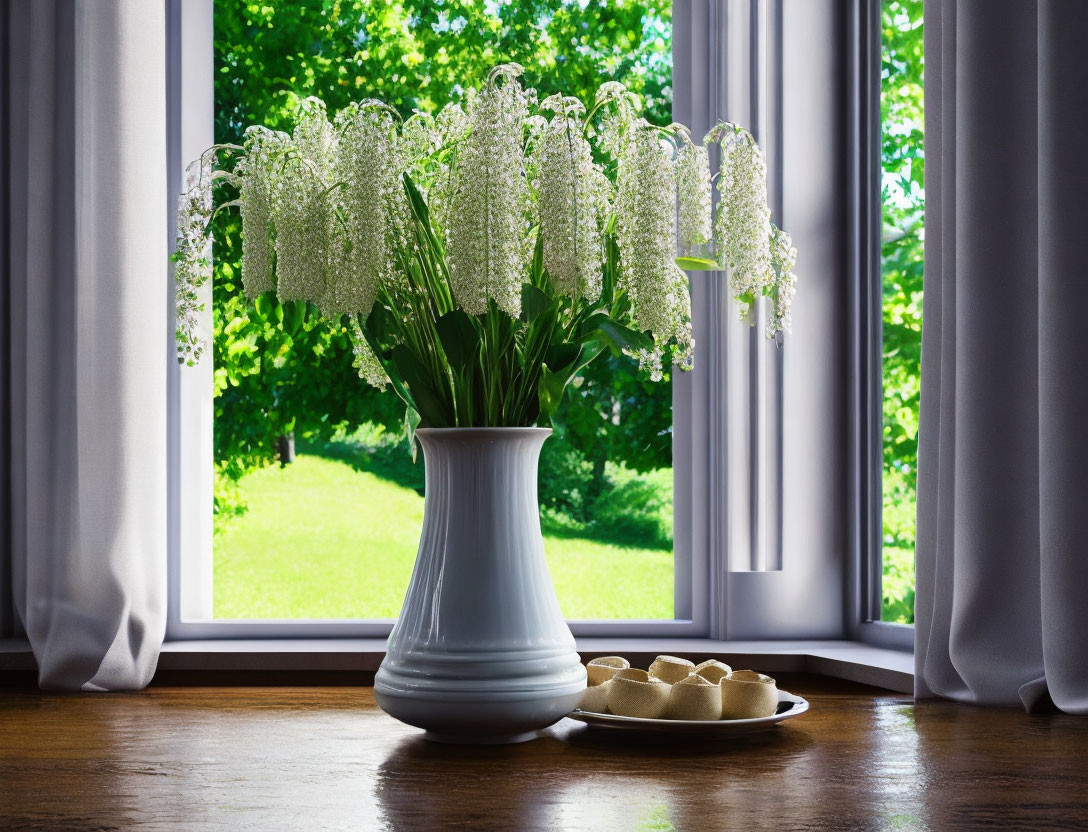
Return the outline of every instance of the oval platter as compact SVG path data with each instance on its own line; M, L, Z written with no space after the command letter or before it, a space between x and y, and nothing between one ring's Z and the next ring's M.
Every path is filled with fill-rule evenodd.
M575 710L566 716L571 719L582 722L593 728L660 735L685 735L696 734L706 737L749 733L768 729L784 721L800 715L809 710L809 703L803 698L779 689L779 704L776 713L767 717L730 720L680 720L639 718Z

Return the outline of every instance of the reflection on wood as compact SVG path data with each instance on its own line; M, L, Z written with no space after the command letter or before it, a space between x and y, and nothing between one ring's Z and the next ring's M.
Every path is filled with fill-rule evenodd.
M49 695L33 690L0 690L0 829L64 830L165 829L181 832L215 829L493 830L926 829L1014 828L1088 825L1088 720L936 703L913 704L907 697L827 680L786 675L779 682L812 702L811 712L768 733L717 744L650 745L594 733L567 719L532 743L502 747L434 746L376 709L370 688L154 688L138 694Z

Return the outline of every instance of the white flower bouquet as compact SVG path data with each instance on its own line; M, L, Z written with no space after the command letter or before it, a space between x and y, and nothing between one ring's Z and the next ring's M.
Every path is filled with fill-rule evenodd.
M180 209L176 262L178 358L184 364L199 361L206 342L199 329L202 289L212 276L208 232L214 209L239 208L243 223L242 285L252 299L272 291L282 303L304 304L350 332L360 376L378 387L390 386L406 405L410 427L505 427L546 423L572 380L605 349L631 354L657 379L667 361L689 369L693 350L687 277L680 268L728 268L732 291L748 317L759 295L771 298L768 335L788 329L795 253L787 234L770 224L762 153L750 133L732 124L719 124L705 140L722 146L718 209L714 217L709 154L682 125L653 126L639 116L637 98L617 82L603 84L590 111L577 99L556 94L541 100L519 83L519 65L496 66L480 92L433 115L418 112L405 120L379 100L352 103L330 121L323 101L304 100L292 135L251 126L242 146L214 146L191 166ZM685 251L709 251L712 261L676 257ZM237 194L215 208L214 193Z

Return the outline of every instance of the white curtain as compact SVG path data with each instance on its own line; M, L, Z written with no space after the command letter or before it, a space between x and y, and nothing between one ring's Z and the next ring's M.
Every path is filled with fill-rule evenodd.
M151 0L36 0L6 3L2 9L4 133L0 269L4 299L3 452L4 567L0 592L9 596L14 628L25 631L37 660L41 687L77 690L135 689L147 685L154 671L166 620L168 276L166 166L166 48L164 3Z
M943 696L970 703L1038 708L1050 702L1067 713L1088 714L1088 402L1088 332L1083 319L1088 297L1083 248L1088 218L1088 167L1083 156L1088 125L1088 72L1082 40L1088 28L1088 5L1078 0L985 0L927 0L925 11L926 85L926 247L918 504L916 696Z

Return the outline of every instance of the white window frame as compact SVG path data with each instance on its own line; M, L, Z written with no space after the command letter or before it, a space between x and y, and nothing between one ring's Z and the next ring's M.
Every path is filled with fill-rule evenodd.
M169 574L167 640L386 637L395 619L321 620L233 620L212 618L212 465L213 391L211 362L207 358L196 367L177 367L171 343L167 350L171 367L169 376L171 468ZM166 0L169 37L168 78L171 194L178 192L184 164L213 143L214 115L212 28L212 0ZM675 513L675 544L674 619L650 620L602 620L570 621L572 631L579 636L705 636L708 632L706 594L708 569L704 546L693 551L691 527L699 521L691 507L688 469L693 453L683 445L695 441L691 430L683 427L690 412L691 385L674 384L674 471L679 493ZM211 331L210 294L206 302L205 329Z
M837 639L861 636L861 620L851 612L860 602L860 515L785 483L801 478L809 485L820 482L811 462L787 456L783 446L807 448L828 437L783 417L783 399L789 390L792 407L829 409L842 373L821 356L824 334L798 325L782 352L768 350L760 332L741 324L721 280L694 275L692 293L696 343L695 370L673 375L675 619L570 621L578 637L756 639ZM674 0L674 116L700 135L721 117L749 125L767 153L773 218L794 233L814 295L822 282L836 286L842 250L819 245L823 215L831 211L843 182L819 171L805 177L811 138L783 128L801 122L818 133L822 152L835 153L842 124L826 112L835 98L824 78L810 78L809 63L832 70L840 46L810 35L815 29L840 38L825 3L790 4L786 18L783 0ZM195 368L177 368L169 345L171 484L167 640L376 638L388 635L394 620L224 620L212 618L212 384L210 360ZM176 34L169 38L170 175L172 192L180 185L182 160L191 159L213 142L212 0L164 0ZM804 184L785 189L785 173ZM785 81L800 88L788 101ZM833 434L845 426L834 422L825 428ZM839 532L848 521L854 536Z

